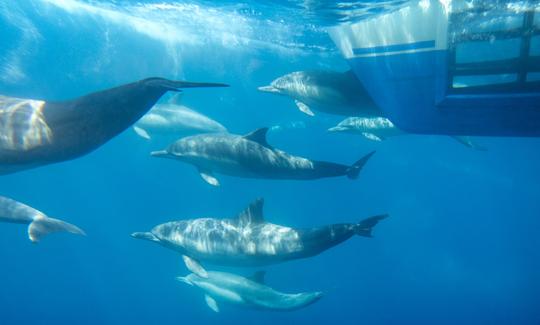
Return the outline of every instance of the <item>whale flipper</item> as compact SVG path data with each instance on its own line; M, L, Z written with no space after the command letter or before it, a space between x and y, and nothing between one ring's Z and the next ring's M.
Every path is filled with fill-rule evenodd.
M390 215L386 214L381 214L383 215L379 215L368 218L361 221L357 224L354 227L355 234L361 236L368 237L372 237L372 231L374 227L378 224L378 222L388 217Z
M313 111L311 110L309 106L302 102L297 100L295 100L295 103L298 109L302 112L310 116L314 116L315 115Z
M185 255L182 255L183 260L187 268L193 273L202 278L208 278L208 274L206 270L201 266L199 262L192 258Z
M219 312L219 308L215 299L206 294L205 295L205 300L210 309L217 313Z
M220 186L219 180L214 176L213 176L211 171L205 170L199 168L199 173L202 179L209 184L213 186Z
M353 165L348 168L347 173L347 177L350 179L356 179L358 176L360 171L363 167L365 164L371 157L375 152L376 151L372 151L353 164Z
M385 138L381 136L377 135L373 133L365 132L363 132L362 135L363 136L367 139L374 141L380 141L378 142L385 140Z
M67 232L71 233L86 236L85 232L76 226L68 223L61 220L47 217L43 216L38 216L28 225L28 235L30 240L35 243L39 242L43 237L51 233L56 232Z
M151 137L147 131L142 128L138 127L139 126L134 126L133 129L137 135L148 140L151 140Z

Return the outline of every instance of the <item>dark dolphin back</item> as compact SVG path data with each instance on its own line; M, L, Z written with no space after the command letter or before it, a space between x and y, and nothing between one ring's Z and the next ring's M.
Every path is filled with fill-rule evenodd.
M211 87L226 86L222 84L199 83L175 81L159 78L151 78L97 92L68 101L62 102L47 102L43 112L47 123L52 130L54 139L53 148L46 149L49 151L57 149L55 160L61 160L74 158L92 151L129 127L145 114L167 91L180 91L179 88L204 87Z

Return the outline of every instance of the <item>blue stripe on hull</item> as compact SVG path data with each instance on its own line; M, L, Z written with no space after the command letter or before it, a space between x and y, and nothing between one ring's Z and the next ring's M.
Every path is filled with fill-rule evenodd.
M374 54L378 53L406 51L411 50L422 49L435 48L435 43L434 39L429 41L422 41L413 43L390 45L384 46L380 46L365 48L357 48L353 49L353 54L356 55Z

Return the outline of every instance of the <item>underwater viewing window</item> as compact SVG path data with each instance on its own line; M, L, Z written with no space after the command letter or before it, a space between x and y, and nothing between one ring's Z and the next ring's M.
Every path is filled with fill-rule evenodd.
M540 90L540 32L539 11L530 9L523 12L506 12L502 16L500 11L483 11L480 15L477 9L459 11L450 15L448 29L448 89L447 94L481 94L497 92L526 93Z

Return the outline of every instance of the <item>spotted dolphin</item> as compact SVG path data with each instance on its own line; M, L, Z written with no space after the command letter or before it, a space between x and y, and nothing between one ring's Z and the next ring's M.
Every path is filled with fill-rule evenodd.
M28 229L28 237L32 242L37 243L46 235L53 232L67 232L80 235L85 235L84 231L76 226L60 220L48 217L43 213L25 204L6 197L0 196L0 222L5 222L23 224L29 224Z
M141 117L168 91L180 91L180 88L203 87L221 87L226 85L222 84L175 81L159 78L149 78L140 81L93 93L71 100L57 102L0 96L0 174L5 174L77 158L93 151L129 127Z
M352 71L342 72L319 70L313 70L309 71L298 71L287 74L272 81L270 85L259 87L259 91L280 95L287 96L294 100L298 109L304 113L311 116L315 115L314 110L330 114L350 116L363 116L382 115L381 111L371 98L361 83L357 78Z
M220 309L219 304L223 302L247 308L263 310L284 311L290 311L299 309L314 303L322 297L322 292L311 292L291 294L280 292L266 285L264 279L265 271L256 272L252 277L245 277L230 273L204 270L198 263L187 257L184 259L188 268L192 273L184 277L177 277L178 281L194 286L204 291L206 304L214 311L219 313Z
M258 199L236 217L231 219L202 218L169 222L155 226L150 232L134 232L132 237L151 241L178 252L196 261L205 262L217 265L242 267L247 266L261 266L274 264L297 259L312 257L347 240L355 235L366 237L371 237L373 227L388 215L379 215L365 219L357 223L350 223L334 224L315 228L299 229L273 224L265 221L263 215L264 199Z
M366 155L351 166L322 161L317 161L293 155L272 147L267 143L266 136L268 128L261 128L243 136L232 134L203 134L183 138L173 143L164 150L151 152L152 156L178 160L195 166L204 180L211 185L218 186L219 182L213 173L219 173L233 176L249 178L310 180L328 177L346 176L351 179L356 179L361 169L374 153L374 151Z

